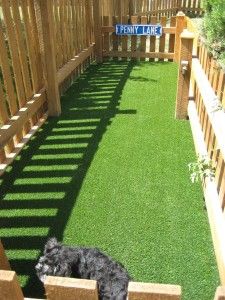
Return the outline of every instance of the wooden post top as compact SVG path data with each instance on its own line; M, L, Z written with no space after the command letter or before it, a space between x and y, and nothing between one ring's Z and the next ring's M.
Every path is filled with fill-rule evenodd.
M179 11L176 16L179 17L185 17L185 14L181 11Z
M180 37L183 39L194 39L195 37L194 33L191 32L186 29L184 29L183 32L182 32Z

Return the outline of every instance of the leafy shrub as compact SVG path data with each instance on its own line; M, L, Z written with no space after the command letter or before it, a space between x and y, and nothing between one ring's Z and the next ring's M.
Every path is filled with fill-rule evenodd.
M189 169L190 173L190 178L192 182L193 183L197 182L201 180L202 182L205 178L209 178L211 181L215 176L215 169L211 160L211 159L208 158L208 156L198 156L197 162L193 162L188 164Z
M203 33L206 39L206 42L208 46L214 57L224 59L225 57L225 53L224 55L225 49L225 0L204 0L205 16L204 15L203 26Z

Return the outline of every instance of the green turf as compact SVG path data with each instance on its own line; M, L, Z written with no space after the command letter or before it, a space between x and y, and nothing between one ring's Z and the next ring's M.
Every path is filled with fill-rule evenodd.
M109 62L99 66L92 66L68 91L62 98L63 114L58 118L50 118L28 145L0 181L1 199L0 233L12 266L17 272L24 287L24 291L27 296L41 296L42 290L34 273L34 266L48 236L56 236L68 244L75 244L97 246L124 264L136 281L181 284L183 291L183 300L211 300L219 281L209 229L207 216L200 187L189 182L188 163L196 160L188 121L174 121L177 66L172 63L149 63Z

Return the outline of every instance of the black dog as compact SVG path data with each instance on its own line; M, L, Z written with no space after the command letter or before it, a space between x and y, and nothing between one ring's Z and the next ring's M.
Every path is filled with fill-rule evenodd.
M65 246L58 242L56 238L51 238L45 246L44 252L44 256L41 256L35 268L38 276L41 281L44 282L47 276L53 276L70 277L96 280L98 284L99 296L101 300L126 300L128 283L131 278L125 268L120 264L96 248L76 247L71 247Z

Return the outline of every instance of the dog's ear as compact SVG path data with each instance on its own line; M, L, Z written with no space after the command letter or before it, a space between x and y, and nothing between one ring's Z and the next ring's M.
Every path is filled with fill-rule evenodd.
M59 243L55 237L51 238L47 241L47 242L44 249L44 254L49 253L53 249L60 245Z

